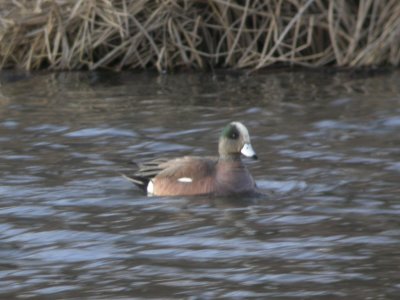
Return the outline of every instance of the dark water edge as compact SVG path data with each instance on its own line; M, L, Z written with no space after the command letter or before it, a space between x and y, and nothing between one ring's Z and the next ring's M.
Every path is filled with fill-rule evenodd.
M0 293L1 298L72 299L321 299L397 299L400 292L399 267L400 226L399 173L400 83L399 70L373 73L299 71L291 72L281 71L247 75L240 72L194 73L177 74L88 72L19 74L1 73L0 78ZM214 155L220 129L230 120L240 120L249 128L253 145L260 159L257 163L245 160L259 186L269 194L265 197L236 199L200 197L147 197L119 175L132 171L131 159L140 161L160 156Z

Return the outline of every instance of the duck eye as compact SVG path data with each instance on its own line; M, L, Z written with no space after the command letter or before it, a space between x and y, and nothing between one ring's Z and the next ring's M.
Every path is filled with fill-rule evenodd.
M238 133L236 132L232 132L230 138L233 139L237 139L238 137Z

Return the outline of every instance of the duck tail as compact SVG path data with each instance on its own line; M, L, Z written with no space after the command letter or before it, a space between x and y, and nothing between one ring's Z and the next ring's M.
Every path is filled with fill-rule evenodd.
M131 182L139 188L146 192L147 191L147 187L150 180L149 178L141 176L134 175L132 176L128 176L124 174L121 174L122 177Z

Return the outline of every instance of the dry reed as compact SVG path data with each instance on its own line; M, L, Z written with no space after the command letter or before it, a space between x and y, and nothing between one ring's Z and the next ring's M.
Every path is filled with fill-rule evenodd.
M105 68L120 69L156 67L160 71L182 67L202 69L212 67L249 68L255 70L277 63L317 67L327 65L353 67L383 65L400 65L400 0L268 0L185 0L12 0L0 2L0 68L19 68L30 70L43 68L56 69L90 69Z

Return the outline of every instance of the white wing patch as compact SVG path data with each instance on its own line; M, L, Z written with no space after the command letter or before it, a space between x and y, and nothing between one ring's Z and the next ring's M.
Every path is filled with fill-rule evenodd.
M178 178L177 182L178 180L178 182L187 183L191 183L193 181L192 178L186 177L181 177L183 178Z
M151 180L148 182L147 189L147 193L151 195L154 193L154 185L152 181Z

